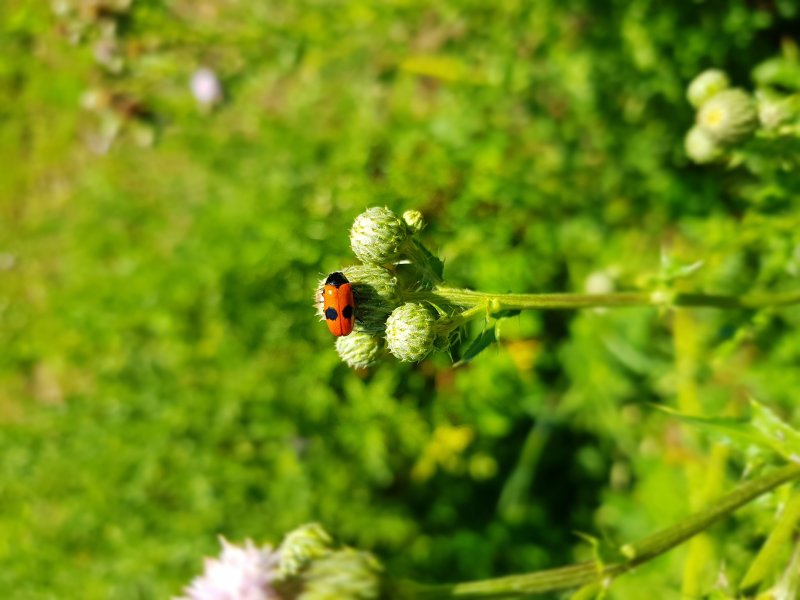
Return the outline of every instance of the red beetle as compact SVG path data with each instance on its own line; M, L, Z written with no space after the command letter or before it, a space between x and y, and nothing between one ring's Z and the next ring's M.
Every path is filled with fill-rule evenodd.
M334 272L327 277L323 290L323 309L327 324L329 329L334 336L346 336L352 332L354 325L354 315L355 305L351 285L342 272Z

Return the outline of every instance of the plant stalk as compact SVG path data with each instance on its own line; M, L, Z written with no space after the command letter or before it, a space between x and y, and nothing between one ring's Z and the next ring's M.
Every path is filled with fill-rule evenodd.
M508 599L522 598L527 596L571 589L590 583L596 582L602 585L619 575L653 559L677 546L716 523L750 501L782 484L800 477L800 464L791 464L744 483L703 510L666 529L635 543L624 545L620 550L624 559L607 564L590 561L553 569L486 580L445 585L424 585L411 582L398 582L390 597L397 599L437 600L451 598L477 599L481 598Z
M541 310L613 307L698 307L740 309L752 309L800 304L800 291L749 294L737 296L661 291L651 292L625 292L602 294L561 293L545 294L488 293L471 290L438 286L431 290L424 290L404 293L405 301L424 301L436 304L448 304L466 308L482 306L491 312L503 310L518 310L537 309Z

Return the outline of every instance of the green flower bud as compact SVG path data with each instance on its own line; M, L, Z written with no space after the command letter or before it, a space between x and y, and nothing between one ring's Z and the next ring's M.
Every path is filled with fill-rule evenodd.
M357 301L365 302L369 301L369 297L362 295L357 295L358 287L367 287L374 297L388 304L397 305L397 298L396 279L393 273L386 268L374 265L354 265L342 268L342 272L354 288L354 294Z
M278 571L282 577L296 576L313 560L323 556L331 551L332 538L318 523L311 523L299 527L286 535L279 549L280 558L278 566Z
M382 267L364 264L345 267L342 271L351 283L356 307L356 331L377 335L383 334L387 317L398 304L396 277L391 272Z
M434 329L435 319L429 310L420 303L405 303L395 309L391 314L386 323L386 339L389 350L395 357L404 362L418 362L425 358L433 349L436 338L436 333Z
M385 268L373 265L356 265L343 268L342 272L351 284L355 303L355 330L374 335L382 334L385 328L385 320L398 303L396 277ZM315 294L317 312L321 320L325 319L324 314L322 292L326 278L322 278L318 284Z
M758 121L756 106L752 97L743 90L739 89L728 89L717 94L703 104L697 115L697 125L703 129L708 135L718 143L728 145L743 141L753 133L757 127Z
M409 227L389 209L382 207L374 207L368 209L356 218L350 232L351 249L362 262L369 264L382 265L394 263L400 258L403 246L410 234Z
M362 369L370 367L379 362L384 353L384 344L382 338L358 331L354 331L350 335L346 336L338 337L336 341L336 349L339 355L349 367Z
M297 596L298 600L374 600L380 598L382 583L382 566L371 554L346 548L316 559L311 562L303 576L302 592Z
M756 94L758 117L761 124L766 130L772 130L789 121L793 116L793 108L791 99L763 90L758 90Z
M417 210L409 210L404 212L402 216L403 220L412 232L417 233L423 229L426 224L423 216L421 212Z
M720 92L730 87L730 82L726 73L717 69L710 69L702 72L691 81L687 89L687 98L691 105L698 109L707 101Z
M694 162L700 164L708 164L720 158L722 154L722 149L704 129L698 126L694 126L688 131L684 141L685 150L690 159Z

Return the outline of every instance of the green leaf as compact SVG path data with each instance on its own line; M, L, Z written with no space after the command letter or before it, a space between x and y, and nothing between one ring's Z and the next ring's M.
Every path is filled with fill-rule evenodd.
M783 421L763 404L751 399L751 423L765 438L769 439L782 455L795 462L800 462L800 432Z
M664 249L662 249L660 270L657 277L658 281L664 284L670 283L680 279L688 278L698 271L703 266L704 261L700 260L692 263L683 263L676 260Z
M518 309L502 309L495 312L491 312L489 313L491 317L497 320L505 318L513 317L519 315L522 311Z
M781 420L766 407L755 401L751 401L751 414L749 418L742 419L721 417L706 417L687 415L660 405L659 409L685 422L707 430L733 445L741 445L744 451L753 446L794 462L800 462L800 433Z
M583 586L570 596L570 600L601 600L607 597L607 586L600 582L592 582Z
M427 269L436 276L439 280L443 279L444 264L442 260L428 249L425 245L418 240L413 239L413 243L424 257Z
M784 554L787 547L791 545L791 540L800 519L800 493L796 491L784 508L769 536L745 575L740 586L742 590L750 591L754 589L775 571L785 558Z
M773 590L774 598L797 598L800 593L800 544L797 544L789 564L779 582Z
M462 365L470 361L488 347L497 341L495 326L481 332L477 337L472 340L466 350L462 355L461 358L454 366Z
M774 86L783 87L791 89L800 89L800 64L795 60L791 60L784 57L775 57L767 60L758 65L753 71L752 75L757 84L761 86Z

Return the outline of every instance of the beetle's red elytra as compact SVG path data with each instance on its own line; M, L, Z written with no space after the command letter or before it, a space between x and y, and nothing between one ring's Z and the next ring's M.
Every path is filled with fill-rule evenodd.
M346 336L352 332L354 325L355 304L351 285L342 272L334 272L327 277L323 289L323 310L329 330L335 336Z

